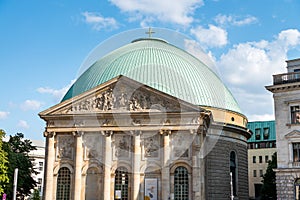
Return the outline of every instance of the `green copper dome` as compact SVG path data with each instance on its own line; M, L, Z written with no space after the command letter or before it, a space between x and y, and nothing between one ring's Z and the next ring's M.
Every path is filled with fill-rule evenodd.
M199 106L205 106L225 109L242 113L235 99L220 79L212 70L199 60L185 51L159 39L148 38L136 40L130 43L109 53L100 59L87 69L75 82L62 99L64 101L95 87L117 76L122 75L178 98Z

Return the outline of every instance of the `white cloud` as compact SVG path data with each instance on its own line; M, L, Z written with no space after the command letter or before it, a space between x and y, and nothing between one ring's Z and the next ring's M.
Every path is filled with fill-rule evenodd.
M75 80L71 80L71 82L66 86L60 89L55 89L47 87L41 87L37 89L38 92L42 94L49 94L53 96L54 97L54 101L56 102L61 100L64 95L65 95L68 90L76 80L74 79Z
M254 121L264 121L275 120L275 118L273 114L269 114L257 115L253 114L255 115L250 115L248 116L248 120L249 122Z
M110 29L108 30L116 29L118 28L118 24L116 20L115 19L110 17L106 17L106 18L102 16L102 15L98 13L89 12L85 11L87 12L80 13L84 16L84 21L88 24L92 25L93 29L98 31L102 29Z
M227 44L228 43L227 36L227 31L219 27L213 25L209 25L208 29L206 29L201 26L199 26L193 29L191 29L191 34L195 36L198 41L200 42L203 47L221 47Z
M249 88L235 87L231 87L230 89L233 94L238 102L241 108L243 114L247 116L249 120L253 121L254 120L253 115L261 116L268 115L272 116L274 112L273 109L273 102L272 93L268 92L264 87L265 86L261 86L260 89L250 89L251 85ZM269 119L264 119L266 120L270 119L268 118Z
M278 41L282 42L283 45L288 46L296 46L300 44L300 34L299 30L295 29L287 29L289 30L285 30L279 33L278 37Z
M215 17L215 22L220 25L228 25L226 24L237 26L241 26L251 24L257 23L258 21L258 19L257 18L253 16L239 17L231 15L224 15L220 14Z
M163 22L169 22L187 26L194 21L192 16L197 8L203 5L203 0L183 0L185 1L179 0L126 0L128 1L120 0L110 0L110 2L117 6L121 11L126 12L133 16L137 16L140 17L141 15L144 20L148 21L150 17ZM145 23L142 19L142 24L146 24Z
M236 45L226 53L221 56L218 65L223 73L222 73L227 81L231 84L236 85L240 85L255 87L260 87L272 83L272 75L278 73L285 72L285 61L287 57L287 53L289 49L291 49L300 44L300 32L297 30L290 29L281 32L276 36L274 40L270 42L266 41L255 42L251 42L243 43Z
M6 119L10 113L9 112L1 111L0 112L0 121L2 119Z
M247 111L246 115L252 120L258 120L259 116L267 118L263 120L269 120L268 116L272 116L273 108L273 102L272 93L267 91L264 86L271 85L273 84L272 75L286 72L286 63L288 51L294 48L300 47L300 33L298 30L290 29L282 31L271 41L261 40L263 41L242 43L235 45L220 57L217 61L217 65L222 74L226 84L237 99L242 109Z
M25 111L30 110L36 110L40 109L40 108L43 104L44 103L34 100L27 100L21 104L21 109Z
M25 120L19 120L18 124L16 125L19 127L25 129L29 129L29 125L28 124Z

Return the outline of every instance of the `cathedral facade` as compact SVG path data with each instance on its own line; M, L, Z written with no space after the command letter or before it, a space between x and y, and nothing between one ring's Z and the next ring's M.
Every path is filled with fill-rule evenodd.
M251 136L246 127L247 119L241 112L235 99L213 71L200 61L185 51L174 46L161 39L148 38L135 40L131 43L113 51L101 58L83 73L69 90L60 103L40 113L40 117L46 121L45 135L46 139L46 161L44 194L43 198L47 200L57 199L100 200L116 199L127 200L161 200L174 199L179 200L222 199L248 199L247 139Z

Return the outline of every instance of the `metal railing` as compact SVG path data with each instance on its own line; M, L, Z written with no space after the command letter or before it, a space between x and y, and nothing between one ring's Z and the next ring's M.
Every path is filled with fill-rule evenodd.
M292 73L288 73L273 75L273 84L275 85L289 83L300 82L300 72L290 72Z

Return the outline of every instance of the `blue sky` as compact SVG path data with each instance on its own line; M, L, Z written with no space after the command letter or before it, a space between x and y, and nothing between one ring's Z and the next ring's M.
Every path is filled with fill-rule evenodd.
M243 113L251 120L265 120L274 119L272 94L263 87L272 84L272 74L284 73L286 69L286 60L300 58L300 2L296 0L186 0L117 0L101 1L97 0L79 1L53 0L49 1L33 0L0 0L0 66L1 70L0 89L0 128L4 129L9 136L22 131L28 139L43 139L43 134L45 123L38 116L39 112L59 102L70 85L76 78L81 65L89 53L99 44L114 35L131 29L151 27L157 27L170 29L181 32L195 41L195 48L191 49L191 53L197 54L196 48L200 46L211 58L217 67L218 72L239 103Z

